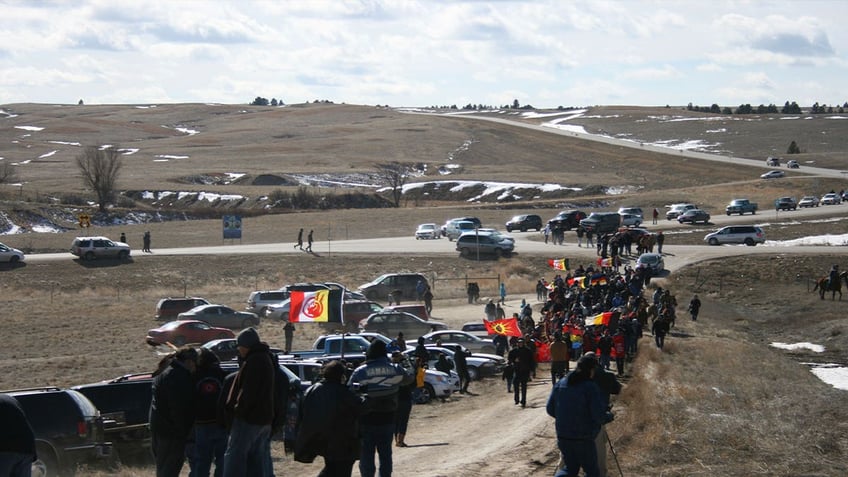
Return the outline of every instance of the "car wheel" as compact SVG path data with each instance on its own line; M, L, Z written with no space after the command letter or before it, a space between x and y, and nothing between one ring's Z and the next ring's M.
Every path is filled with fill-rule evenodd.
M435 392L433 387L429 383L425 383L423 387L415 389L413 393L414 398L414 402L418 404L428 404L435 396Z
M59 475L58 468L58 462L55 454L53 450L44 446L39 446L37 449L37 459L31 463L31 475L34 477L46 477Z
M19 261L19 257L17 256L12 256L9 261L9 263L13 265L15 264Z
M732 214L730 212L726 212L726 215L729 216Z
M718 240L717 239L713 237L714 238L710 238L708 242L709 244L714 246L719 244Z
M638 221L635 223L635 227L639 227L641 224L642 223Z
M248 328L257 324L255 319L247 318L242 321L242 328Z
M526 226L522 226L520 230L522 232L527 232L527 228Z
M500 258L503 254L502 250L500 249L496 249L495 248L494 253L496 259Z
M181 346L185 344L187 339L183 336L175 336L171 341L171 343L177 346Z
M124 250L119 252L118 257L119 260L125 260L128 258L129 254L130 253Z
M511 232L512 231L511 227L506 227L507 232Z
M89 251L84 254L84 259L87 261L91 261L95 259L95 255L93 252Z
M473 381L480 380L481 378L479 370L475 367L471 367L469 366L468 368L468 372L470 380Z
M755 242L750 237L745 239L744 244L748 246L755 246Z
M467 258L469 257L471 253L469 248L462 248L460 251L460 255L463 257Z

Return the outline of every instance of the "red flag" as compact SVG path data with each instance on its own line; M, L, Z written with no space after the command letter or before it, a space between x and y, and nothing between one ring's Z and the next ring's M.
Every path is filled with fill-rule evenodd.
M551 356L549 346L550 345L546 343L538 342L536 344L536 362L551 362Z
M492 321L484 320L484 323L489 334L496 334L510 336L521 337L522 334L518 326L518 320L514 317L509 319L504 319Z

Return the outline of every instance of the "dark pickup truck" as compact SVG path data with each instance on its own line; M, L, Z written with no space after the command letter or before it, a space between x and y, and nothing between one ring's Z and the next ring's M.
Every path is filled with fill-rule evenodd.
M149 413L152 396L152 375L149 373L125 375L111 380L76 386L72 388L84 395L99 409L106 422L104 429L106 438L113 443L115 452L123 464L145 465L153 462L153 458L150 433L148 427Z

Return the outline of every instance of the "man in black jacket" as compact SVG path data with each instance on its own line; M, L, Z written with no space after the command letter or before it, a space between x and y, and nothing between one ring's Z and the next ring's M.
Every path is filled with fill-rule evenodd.
M274 418L275 374L275 366L268 345L261 342L255 329L249 327L238 334L237 341L237 349L244 361L234 380L226 401L226 409L234 416L225 455L224 476L266 476L271 466L270 446L271 426Z
M152 385L152 395L149 420L157 477L178 477L185 461L186 445L195 420L194 389L195 381L193 375L196 368L197 351L189 346L178 349L165 370L154 378Z
M222 475L224 463L224 455L227 444L227 428L218 420L217 411L217 406L222 390L225 374L221 368L218 357L211 351L201 347L197 362L195 396L195 443L193 449L193 458L190 462L192 476L208 477L214 460L216 470L214 475Z
M509 352L507 360L514 368L514 375L513 382L514 400L516 405L521 404L522 408L526 406L527 383L529 380L535 366L535 358L532 351L525 345L525 339L517 339L517 345Z
M0 476L9 476L13 477L30 475L31 465L36 458L35 440L34 433L24 412L17 400L9 395L0 393L0 435Z

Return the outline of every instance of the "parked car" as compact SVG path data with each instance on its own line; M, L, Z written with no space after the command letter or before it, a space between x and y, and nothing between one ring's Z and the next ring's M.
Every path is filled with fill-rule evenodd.
M162 321L170 321L175 320L179 314L187 311L202 305L209 304L209 301L204 298L196 297L167 297L159 300L156 307L155 319Z
M359 291L369 300L386 299L390 293L399 291L400 295L395 297L406 300L412 300L417 299L417 287L419 281L423 281L425 286L429 286L427 279L423 274L417 273L390 273L379 276L374 280L359 287Z
M819 199L814 196L804 196L798 203L798 207L819 207Z
M502 375L503 366L490 359L471 356L466 358L469 373L471 380L478 380L486 377ZM426 346L428 353L428 366L434 370L440 354L444 354L448 360L454 363L454 351L443 347L431 346ZM413 348L403 353L410 356L416 351Z
M760 227L748 225L736 225L724 227L715 232L708 234L704 237L704 241L710 245L729 244L744 244L750 246L754 246L758 243L765 243L765 236L763 231Z
M800 167L798 161L796 160L788 160L786 164L787 168L793 169L797 169Z
M153 461L153 455L150 432L148 427L150 406L152 395L152 383L153 377L151 373L121 375L117 378L73 387L72 389L85 395L98 409L104 420L104 431L106 440L113 443L115 453L122 464L139 466L150 465Z
M179 346L189 343L198 343L202 344L215 339L235 338L235 335L231 329L213 327L203 321L189 320L183 321L174 321L166 323L159 327L149 330L146 339L147 343L153 346L163 345L167 342L177 346Z
M289 320L290 304L290 299L287 299L282 302L278 304L271 304L265 307L263 318L267 319L276 320L287 321Z
M427 311L425 304L403 304L401 305L390 305L383 308L382 311L397 311L406 312L416 316L421 319L426 321L430 319L430 315ZM381 311L381 310L377 310L374 312Z
M775 200L775 208L777 211L782 210L796 210L797 204L795 198L791 197L782 197Z
M51 476L74 472L79 465L89 465L106 464L111 462L113 451L113 445L105 439L104 420L96 406L86 397L78 391L53 387L42 387L7 391L3 391L16 399L21 406L35 434L37 460L31 464L32 475Z
M0 262L7 262L13 264L24 261L25 257L24 253L16 248L8 247L7 245L0 243Z
M487 255L493 255L496 257L511 255L514 250L514 241L510 240L499 234L494 234L490 232L469 232L461 235L456 242L456 249L462 257L468 258L477 256L478 254Z
M566 210L560 212L554 217L548 221L548 225L551 230L555 229L557 226L561 228L561 230L566 231L577 228L581 220L588 216L585 212L578 210Z
M342 307L343 313L343 320L346 325L349 324L354 329L358 328L358 324L361 320L374 313L379 312L384 309L380 304L374 301L366 300L355 300L349 301L345 300Z
M610 233L617 231L621 225L621 216L616 212L592 212L587 218L580 220L580 225L586 232L603 234Z
M491 340L494 336L494 335L488 333L488 330L485 325L482 321L475 321L471 322L468 322L462 325L461 330L462 331L472 334L478 337L486 339L487 338Z
M771 156L769 156L766 162L767 166L774 167L778 167L780 166L780 162L779 158Z
M680 203L676 204L672 204L669 210L666 214L666 219L671 220L675 219L687 210L695 209L698 207L694 204L688 203Z
M451 222L460 221L469 221L475 224L476 227L478 228L482 227L482 223L480 219L476 217L470 216L460 217L447 220L444 225L442 225L440 229L442 236L447 236L447 227Z
M179 314L177 320L196 320L203 321L213 326L235 329L241 329L253 326L257 326L260 322L259 316L254 313L237 311L227 306L215 304L209 304L196 307L188 311Z
M460 236L465 233L469 232L473 232L479 228L473 222L467 221L450 221L446 226L446 230L445 234L449 241L455 240Z
M772 170L767 172L760 175L760 178L764 179L768 179L779 178L785 177L785 172L781 170Z
M842 199L838 193L828 193L821 197L820 204L823 205L837 205L841 203Z
M235 338L225 338L221 339L217 339L204 343L201 347L212 351L218 358L222 362L230 361L234 359L238 356L237 341ZM283 353L283 351L278 348L271 347L270 351L274 353Z
M518 230L522 232L526 232L530 229L534 229L538 232L543 228L541 216L533 214L524 214L522 215L517 215L512 217L505 225L507 232L510 232L514 230Z
M274 305L279 304L289 298L290 294L287 290L270 290L268 291L252 291L248 297L245 311L261 316L265 316L265 311L269 305Z
M85 260L93 260L99 258L116 258L122 260L128 259L132 251L127 243L113 241L106 237L96 236L94 237L76 237L73 241L70 249L70 253Z
M418 241L418 239L439 239L441 235L440 231L435 223L425 223L420 225L419 224L415 233L415 237Z
M312 384L321 381L321 372L324 365L321 361L313 360L304 360L280 358L279 365L283 366L293 373L299 378L302 391L306 391Z
M494 354L496 349L491 340L485 340L468 332L456 330L446 330L442 331L437 331L429 333L423 336L426 342L435 344L439 339L443 343L455 343L461 345L475 353L483 353Z
M397 336L398 332L402 332L407 340L421 336L435 330L440 330L447 329L447 326L443 323L432 320L428 321L423 320L409 313L403 312L381 312L375 313L359 322L359 329L363 331L369 331L376 332L388 337Z
M639 240L643 236L652 234L652 232L644 228L638 227L623 227L618 230L619 234L624 234L629 235L631 240L633 244L637 244Z
M644 217L643 210L639 207L623 207L619 208L618 213L623 215L624 214L637 215L641 218L643 219Z
M643 219L641 215L632 214L628 213L620 213L621 219L621 226L628 227L637 227L641 225L643 221Z
M636 268L642 267L648 269L651 273L652 276L656 276L664 271L664 260L662 255L658 253L643 253L638 258L636 262Z
M706 225L710 220L710 214L700 209L691 209L686 211L677 217L678 223L687 223L694 224L698 222L702 222Z

